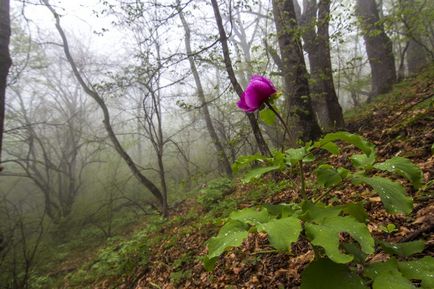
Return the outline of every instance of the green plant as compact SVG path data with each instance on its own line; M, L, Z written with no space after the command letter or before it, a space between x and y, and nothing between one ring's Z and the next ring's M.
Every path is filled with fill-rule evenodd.
M277 182L271 178L269 179L255 180L255 185L253 189L248 191L244 197L245 200L250 201L256 201L261 202L264 197L271 196L278 192L280 192L284 190L292 185L292 183L286 180L278 181Z
M234 174L242 170L248 169L247 173L244 176L241 180L244 183L248 183L256 179L258 179L263 175L270 172L285 169L285 165L284 154L275 150L272 157L266 157L258 154L254 155L248 155L239 157L235 162L232 167ZM252 169L253 164L257 165L261 164L263 166L258 166Z
M189 253L187 253L182 255L172 263L172 268L174 271L170 274L170 278L171 282L172 283L176 286L180 285L183 281L191 277L191 270L182 270L182 266L185 264L190 263L194 259L192 255Z
M202 204L206 209L210 209L227 194L230 193L233 188L232 181L227 178L221 178L210 181L205 188L202 189L198 198L198 202Z
M390 223L385 226L380 226L380 229L384 232L390 234L395 232L398 231L395 224Z
M212 215L214 221L215 219L216 218L229 216L228 215L237 208L237 201L230 199L223 199L216 204L209 210L209 214Z
M175 271L170 274L170 279L172 284L173 282L173 285L177 286L179 285L187 279L191 277L191 270L185 270L187 271L180 270L182 271Z
M97 261L91 268L97 275L106 277L113 276L121 276L133 272L134 269L138 267L142 267L146 266L148 259L148 249L145 235L137 234L133 239L109 246L105 248L99 253Z
M388 262L368 263L366 258L376 252L376 244L387 253L401 257L408 257L424 250L423 242L419 241L396 244L390 244L373 238L367 227L367 214L361 203L348 203L344 205L327 205L323 202L336 189L351 185L372 187L372 193L379 195L386 211L393 214L398 213L409 214L413 207L412 198L406 194L405 189L400 183L383 176L385 174L392 174L406 178L416 190L422 186L422 171L407 159L400 157L396 157L377 163L375 146L360 136L346 132L329 133L317 142L307 144L303 147L276 154L271 158L264 158L256 156L245 157L236 163L236 167L244 167L256 160L267 165L266 169L256 168L246 174L244 181L248 182L261 176L266 172L289 168L299 173L301 200L295 203L272 205L263 205L256 208L247 208L231 213L217 235L208 241L208 253L204 260L204 265L207 270L212 270L219 256L230 248L240 246L250 232L263 232L267 233L270 244L276 251L290 253L292 245L302 236L310 242L315 251L315 259L305 270L302 275L302 289L331 288L368 288L367 284L372 283L373 289L396 288L414 288L411 280L421 280L423 289L433 288L432 272L434 272L434 258L430 257L408 261L398 261L392 257ZM334 155L340 155L340 142L348 143L358 148L362 153L350 155L351 167L336 167L322 162L315 170L317 190L308 189L303 167L306 163L314 161L316 152L323 150ZM393 287L385 287L388 281ZM325 277L329 282L324 285Z
M190 262L193 258L189 253L185 253L187 254L184 254L173 262L172 267L174 269L178 269L182 267L182 265L183 265Z
M150 227L137 233L130 240L121 240L118 238L113 238L109 240L109 244L99 251L95 259L92 263L82 267L76 272L70 275L69 276L70 283L78 285L90 284L103 279L120 276L129 276L135 273L136 268L144 269L147 265L149 256L148 235L150 231L155 230L151 223ZM115 288L115 286L120 285L114 282L111 288Z
M31 288L38 289L49 288L51 287L52 289L53 282L52 278L48 276L32 276L29 281L30 287Z

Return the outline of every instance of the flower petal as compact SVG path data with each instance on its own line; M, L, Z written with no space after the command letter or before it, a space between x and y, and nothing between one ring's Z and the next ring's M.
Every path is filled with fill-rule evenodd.
M252 112L257 109L255 108L251 108L246 104L245 99L245 93L243 93L240 99L237 103L237 106L241 109L246 112Z
M263 81L263 79L254 78L250 83L246 89L245 93L246 93L245 101L248 106L252 108L259 108L269 97L277 91L274 87L275 86L270 85L269 81Z
M266 77L259 75L253 75L251 79L251 81L254 80L258 80L260 81L268 84L271 90L274 90L275 93L277 90L271 80Z
M240 100L237 104L239 108L247 112L252 112L260 108L266 100L272 96L277 91L273 84L271 80L263 76L257 75L253 75L247 87L243 93Z

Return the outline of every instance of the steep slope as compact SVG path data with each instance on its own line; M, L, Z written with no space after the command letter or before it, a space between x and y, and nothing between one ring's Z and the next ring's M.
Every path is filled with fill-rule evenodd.
M64 288L256 288L299 288L301 272L313 258L313 250L305 240L300 240L293 246L291 254L277 253L270 249L267 235L263 233L251 233L241 247L233 249L221 256L213 273L204 269L202 259L207 252L206 241L216 235L223 220L233 210L265 203L275 204L294 200L300 194L294 185L298 180L287 173L269 175L248 185L237 182L232 186L228 180L217 180L204 187L198 199L188 199L177 205L167 222L158 218L148 219L146 228L136 233L131 240L117 241L101 251L96 259L66 277ZM349 113L347 118L348 130L363 136L376 145L380 160L394 156L408 157L422 169L425 183L434 180L434 158L432 154L434 139L434 67L415 78L407 80L397 85L391 93L378 97L371 103ZM369 228L372 234L381 239L396 243L405 240L424 239L427 245L421 255L433 255L434 239L431 233L434 225L434 208L433 187L432 183L417 192L407 186L408 192L414 197L414 209L410 216L392 215L385 212L377 198L364 194L363 187L350 187L334 192L323 201L330 203L347 201L357 195L365 201L369 217ZM352 148L348 145L340 156L331 159L332 164L345 163ZM382 259L385 255L375 254L373 258ZM393 223L394 228L389 230L384 228Z

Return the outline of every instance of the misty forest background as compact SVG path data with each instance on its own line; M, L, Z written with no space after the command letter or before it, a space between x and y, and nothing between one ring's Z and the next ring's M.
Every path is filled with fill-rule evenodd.
M391 90L395 83L415 75L431 64L434 57L434 0L368 0L346 1L311 0L246 0L204 1L200 0L98 1L77 3L73 13L66 1L30 0L1 0L0 74L3 78L7 75L3 138L1 150L0 197L0 288L48 288L49 281L76 268L62 266L62 272L56 272L56 267L72 256L84 259L102 245L129 234L151 218L165 220L183 199L197 196L210 180L229 182L234 176L231 165L242 155L265 154L295 146L301 142L318 138L322 133L345 129L344 114ZM290 128L290 136L268 110L247 114L236 107L236 102L253 74L266 75L283 94L274 103ZM13 64L9 67L7 44L8 26L11 32L9 52Z

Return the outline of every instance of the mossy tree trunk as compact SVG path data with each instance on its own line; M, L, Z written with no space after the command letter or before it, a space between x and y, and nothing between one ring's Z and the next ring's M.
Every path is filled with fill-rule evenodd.
M359 17L360 24L365 42L366 49L371 69L371 84L372 84L370 97L368 99L369 102L373 96L389 92L396 81L396 73L395 62L393 52L392 42L385 32L384 26L380 20L378 8L375 0L357 0L356 12Z
M298 28L294 6L292 0L273 0L273 11L282 62L282 71L284 83L284 90L288 100L291 132L290 138L292 146L296 145L298 139L306 141L318 138L321 134L321 130L318 124L312 108L307 72L302 48L301 41L298 35Z
M330 0L303 0L303 14L300 18L300 23L303 27L303 31L304 49L308 54L310 67L311 95L314 110L317 115L320 126L328 131L344 128L344 121L341 107L338 100L334 85L330 52L329 33L330 7Z

